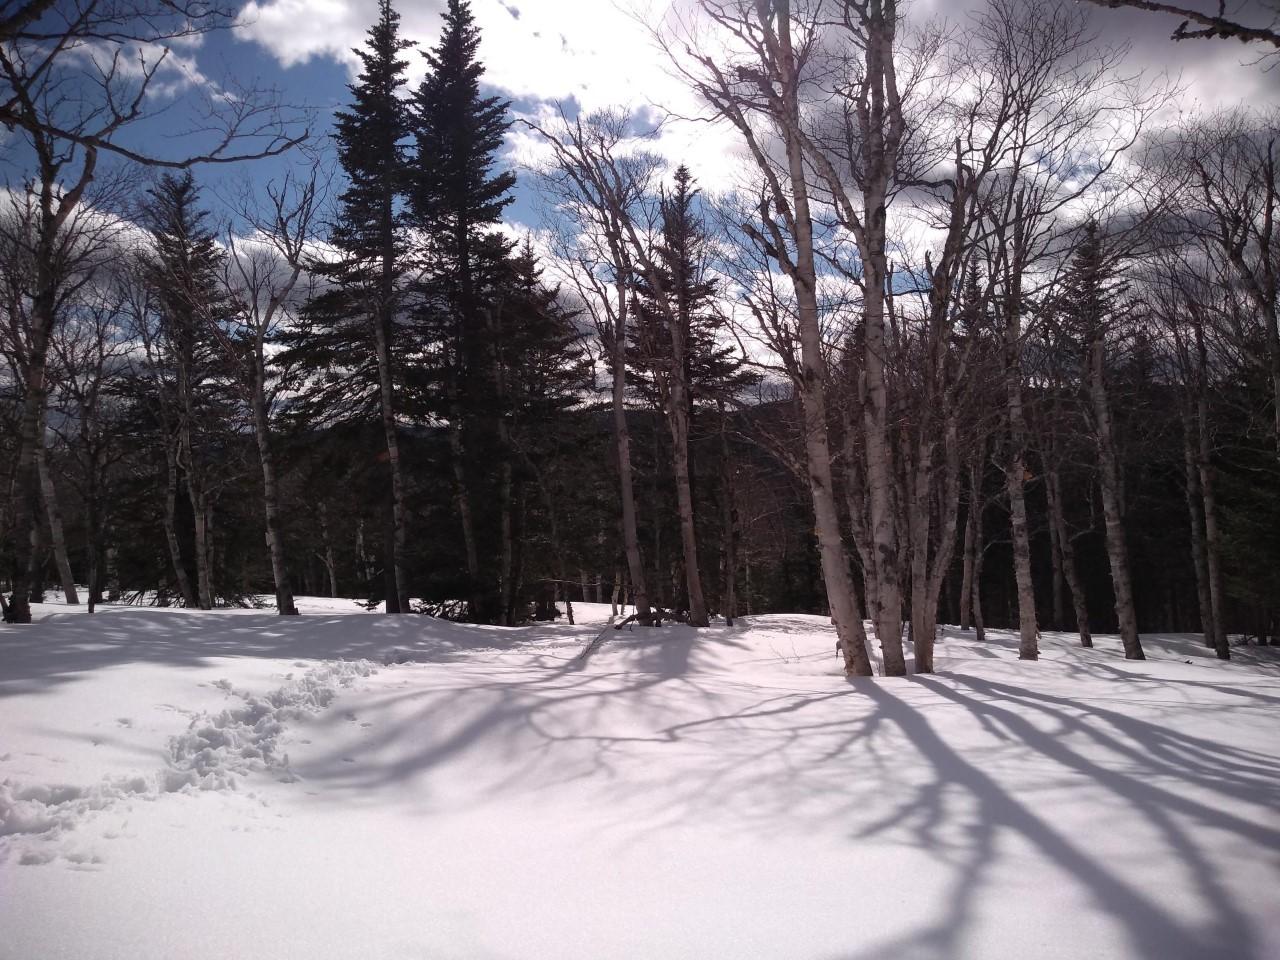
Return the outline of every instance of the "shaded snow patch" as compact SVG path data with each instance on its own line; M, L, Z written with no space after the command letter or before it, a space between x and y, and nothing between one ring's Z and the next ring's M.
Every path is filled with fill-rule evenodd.
M9 780L0 781L0 862L8 858L10 849L21 838L53 841L74 829L93 813L127 798L154 799L162 793L235 790L239 779L254 771L275 771L280 782L293 782L298 779L289 768L288 754L281 751L281 738L289 721L318 713L330 705L341 689L375 672L376 666L368 660L324 662L264 696L237 689L224 679L215 684L244 702L214 714L196 714L187 731L169 740L167 767L153 774L111 778L89 786L59 785L26 785ZM20 849L19 864L49 863L56 856L46 851Z

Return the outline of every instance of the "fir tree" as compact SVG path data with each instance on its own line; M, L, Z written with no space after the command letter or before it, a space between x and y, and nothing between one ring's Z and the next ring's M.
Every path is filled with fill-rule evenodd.
M408 576L406 567L407 491L401 463L397 419L403 403L396 386L402 379L397 317L402 307L406 251L402 196L407 182L405 142L409 131L407 110L400 93L408 63L399 55L413 44L399 38L399 17L389 0L380 0L378 20L369 31L366 48L354 50L364 67L350 89L353 104L336 115L335 144L348 184L340 197L332 242L339 256L316 267L331 287L310 305L298 330L286 340L291 347L280 360L304 368L311 381L306 392L311 394L300 413L307 419L353 419L377 414L382 424L391 518L385 548L386 612L408 612Z
M221 277L225 257L199 203L199 189L190 173L179 176L164 175L152 191L145 212L152 235L152 250L143 260L143 271L154 309L154 323L148 340L153 399L160 413L159 423L170 467L170 500L176 495L175 482L179 475L186 488L194 522L194 548L198 585L194 595L185 577L185 565L173 539L174 504L169 504L168 525L174 570L186 603L210 610L214 603L212 514L219 484L215 478L220 459L225 458L226 434L237 415L229 384L229 365L239 348L228 340L227 322L236 305L225 291ZM231 349L222 350L219 341Z
M1119 277L1114 258L1107 254L1097 222L1089 221L1066 274L1060 308L1068 328L1078 337L1084 349L1084 378L1089 401L1089 420L1098 455L1099 477L1105 520L1106 543L1115 597L1115 608L1127 659L1144 659L1139 636L1128 549L1124 527L1124 494L1109 386L1108 336L1125 318L1127 285Z
M717 334L724 321L716 309L718 283L709 276L706 231L697 213L698 193L689 170L683 164L675 171L673 191L662 199L662 239L656 250L659 291L649 279L642 277L636 321L632 328L630 356L638 392L653 405L663 409L671 370L673 344L672 320L682 341L683 367L691 418L699 405L711 405L729 399L759 378L746 369L731 345L719 343Z
M751 380L730 350L716 344L719 316L714 308L718 285L708 276L705 232L694 211L697 194L689 170L681 165L674 175L674 189L661 201L662 233L650 268L644 271L638 286L639 295L630 351L639 391L665 413L671 437L671 459L681 531L689 621L697 627L709 624L698 557L694 491L689 447L695 410L700 402L724 402Z
M502 435L503 399L495 347L499 335L496 296L507 272L511 244L493 229L499 222L516 178L509 172L494 172L495 157L510 124L506 100L481 95L482 64L478 60L479 35L467 0L449 0L440 42L426 54L429 69L413 101L411 123L418 158L410 179L409 200L414 224L423 238L426 267L420 286L419 329L425 355L435 359L424 384L432 411L448 423L455 498L463 534L471 589L469 598L471 619L488 622L500 617L502 570L507 564L502 545L511 507L494 463L508 463L512 455ZM498 510L481 509L496 502Z

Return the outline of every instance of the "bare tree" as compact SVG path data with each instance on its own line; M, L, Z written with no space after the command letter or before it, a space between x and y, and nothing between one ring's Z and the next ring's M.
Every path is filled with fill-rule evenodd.
M1070 207L1106 183L1120 158L1134 145L1151 115L1168 99L1168 88L1150 86L1123 72L1124 48L1101 48L1083 13L1058 4L1045 2L1018 5L1000 0L1014 110L1011 141L997 182L985 197L986 269L998 284L992 302L1004 334L1007 446L1005 478L1010 511L1019 616L1020 659L1038 659L1038 627L1032 570L1026 487L1033 478L1028 460L1029 435L1023 354L1025 340L1034 330L1035 319L1027 307L1042 299L1053 282L1074 222ZM1084 150L1093 158L1085 169L1078 160Z
M612 378L611 396L620 489L622 532L629 576L634 591L637 622L652 623L649 586L640 551L627 408L627 343L638 278L643 268L636 255L645 253L644 235L656 225L643 219L653 209L646 201L653 196L661 160L648 152L627 150L629 117L618 111L569 120L562 110L557 129L530 125L552 149L552 161L544 176L553 200L574 226L575 236L564 243L570 281L592 317L608 354Z
M56 391L51 401L62 423L54 427L76 463L76 483L84 511L87 601L89 613L94 612L103 588L101 560L105 531L109 528L112 506L109 481L114 467L127 452L120 440L122 413L118 394L129 344L122 325L122 297L109 278L81 296L68 323L61 324L51 344L57 367Z
M722 59L706 44L700 50L691 28L682 35L661 38L675 66L720 119L734 126L753 163L760 198L753 217L741 228L788 279L794 297L800 361L794 383L801 400L806 467L827 597L848 674L870 675L872 671L858 599L852 585L835 492L828 424L828 365L823 349L818 292L818 268L802 106L809 76L818 54L824 11L822 2L755 3L748 0L703 0L701 8L706 19L729 48ZM905 673L900 634L880 636L886 672Z
M1192 39L1235 39L1245 43L1258 43L1280 48L1280 31L1276 25L1280 19L1280 6L1273 0L1261 0L1260 9L1271 11L1272 21L1266 25L1249 25L1228 17L1226 0L1218 0L1216 13L1211 13L1181 4L1164 3L1157 0L1087 0L1098 6L1112 8L1130 8L1182 19L1170 38L1176 41Z
M19 490L15 499L13 534L15 553L14 599L6 616L13 622L30 622L27 594L30 534L36 513L37 457L48 394L47 365L57 306L66 280L55 268L68 226L97 176L103 154L151 165L186 168L202 162L222 162L280 154L306 137L306 130L292 131L275 97L246 91L228 97L226 90L209 91L208 108L189 142L203 142L206 148L169 158L142 153L121 142L121 134L154 109L153 82L169 62L170 48L164 42L225 28L233 22L222 9L156 0L81 0L64 8L34 0L6 13L0 27L7 41L0 43L0 122L22 133L32 149L35 164L36 266L30 290L30 339L16 471Z
M267 347L281 322L291 314L295 289L301 280L323 201L323 188L318 169L315 165L303 176L287 175L281 183L266 185L265 216L260 215L256 196L247 196L240 209L252 231L246 238L229 231L225 243L229 253L225 265L226 284L240 303L229 332L214 323L209 330L235 366L237 381L252 412L253 430L262 471L266 538L271 560L278 612L282 615L296 615L281 523L282 508L271 431L272 386ZM332 559L325 559L333 578Z

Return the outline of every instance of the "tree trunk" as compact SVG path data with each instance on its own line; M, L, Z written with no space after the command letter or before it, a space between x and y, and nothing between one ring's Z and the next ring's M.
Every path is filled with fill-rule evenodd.
M293 598L280 522L279 497L270 433L270 425L263 380L265 374L263 357L258 355L252 390L252 402L257 445L263 480L264 510L266 524L265 535L272 567L278 615L297 615L298 611ZM324 528L323 504L321 510L321 524Z
M675 332L673 323L673 351L669 421L673 447L673 461L684 563L685 583L689 604L689 625L696 627L707 627L710 621L703 593L699 565L694 510L689 468L687 391L684 386L683 338Z
M1019 659L1038 660L1038 629L1032 573L1030 540L1025 493L1025 485L1028 474L1025 457L1027 430L1022 394L1021 331L1019 306L1021 295L1020 282L1016 282L1007 300L1005 335L1005 383L1010 452L1006 475L1006 488L1010 504L1010 516L1020 636Z
M801 377L797 386L802 403L807 470L826 593L848 675L872 676L861 611L854 591L835 498L828 433L826 394L828 374L822 343L817 294L817 276L805 157L797 132L800 128L799 85L790 29L790 12L785 10L776 18L784 116L786 158L793 202L795 261L790 273L795 293L801 350ZM899 633L880 636L886 675L904 675L905 665ZM892 598L882 594L882 599L888 606Z
M79 605L79 598L68 555L61 512L52 476L48 468L46 450L42 442L37 449L37 469L50 535L51 546L62 586L65 605Z
M28 588L25 595L29 603L43 603L45 591L44 587L47 558L47 546L45 534L45 525L36 520L30 531L30 556L28 572Z
M855 427L862 419L860 400L855 397L842 408L843 434L843 452L845 464L845 499L850 521L850 531L860 564L866 604L865 616L874 624L877 620L879 607L878 580L875 570L875 554L866 520L866 502L859 454L855 444ZM846 372L851 383L856 379L851 369Z
M172 439L166 436L165 441L166 465L166 493L164 518L163 523L168 550L176 581L185 606L191 609L198 606L197 598L192 586L182 557L176 529L176 513L178 490L179 485L177 455Z
M98 499L96 476L97 472L96 457L91 457L89 465L89 474L86 488L85 505L86 514L85 523L85 541L88 567L87 574L87 586L88 590L87 605L88 612L92 615L101 599L99 558L100 542Z
M1102 335L1096 334L1090 346L1090 377L1089 386L1100 465L1100 483L1104 510L1107 550L1115 596L1115 607L1126 659L1145 659L1139 636L1131 582L1128 552L1124 534L1121 484L1105 377L1105 350Z
M913 516L908 522L913 538L912 569L911 621L916 673L932 673L934 668L933 654L935 646L940 592L954 554L960 495L960 467L958 425L953 404L943 415L942 433L944 452L943 478L938 500L938 541L933 557L929 557L929 536L933 487L932 444L924 440L918 447Z
M194 516L194 538L197 569L197 595L199 608L203 610L211 610L213 606L209 545L208 514L206 498L198 482L189 470L187 477L188 493Z
M1061 567L1070 592L1078 631L1082 647L1089 648L1093 646L1089 623L1085 592L1078 568L1073 539L1066 524L1059 477L1056 465L1047 468L1046 491L1051 525L1056 531L1056 541L1062 555Z
M516 548L513 513L513 471L509 457L504 455L500 470L499 492L500 534L501 538L499 586L501 611L500 622L507 626L515 626L516 578ZM507 445L504 437L504 450Z
M1051 613L1051 628L1055 630L1061 630L1065 621L1065 601L1064 592L1065 580L1059 528L1051 519L1049 526L1050 542L1052 602Z
M32 564L31 539L34 530L38 525L38 494L37 455L44 442L42 431L47 403L46 372L48 345L53 323L55 292L49 264L37 256L37 291L31 306L31 323L26 370L26 387L18 433L18 455L14 478L13 524L10 535L14 550L13 589L6 620L13 623L31 623L29 602Z
M1199 436L1199 455L1197 464L1205 516L1205 547L1212 615L1213 645L1218 658L1225 660L1230 659L1230 650L1225 630L1224 593L1222 587L1221 558L1221 538L1218 522L1215 477L1211 459L1211 445L1208 430L1208 408L1207 399L1202 388L1197 401L1197 421Z
M376 355L379 377L381 418L386 446L392 509L392 539L387 551L395 588L387 593L386 613L408 613L410 609L405 561L407 517L404 484L400 456L394 401L394 390L390 344L390 303L385 299L373 318Z
M1199 475L1198 457L1199 439L1192 440L1196 426L1189 409L1184 407L1182 415L1185 479L1185 499L1188 511L1189 528L1193 565L1196 585L1200 625L1205 645L1214 649L1217 628L1209 585L1210 581L1206 549Z
M721 487L722 535L722 572L723 586L722 597L723 613L727 626L733 626L737 615L736 581L737 559L737 542L735 496L733 477L733 464L731 460L727 432L727 421L723 401L719 405L721 453Z
M328 523L328 515L327 504L321 500L318 506L318 516L322 538L323 559L329 582L329 594L331 598L338 598L337 566L335 553Z
M618 305L614 332L612 400L615 438L619 475L624 549L635 601L637 622L646 626L651 625L652 617L645 572L640 551L630 446L630 433L625 403L626 397L626 360L627 308L630 292L625 278L620 278L617 285Z
M983 507L981 487L981 461L985 456L971 460L969 467L969 499L963 550L963 562L960 596L960 628L966 632L971 626L971 612L973 608L974 576L978 548L977 537L979 519L978 515Z

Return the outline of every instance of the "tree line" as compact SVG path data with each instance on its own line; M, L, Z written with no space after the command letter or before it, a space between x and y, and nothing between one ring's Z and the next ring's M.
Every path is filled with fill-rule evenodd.
M931 672L939 622L1016 628L1022 658L1038 657L1040 629L1119 632L1126 657L1142 658L1140 631L1198 631L1223 659L1232 634L1275 639L1280 548L1280 359L1277 113L1246 108L1167 119L1176 91L1127 68L1123 49L1101 43L1084 9L1047 0L988 0L962 31L906 18L894 0L707 1L649 26L651 38L735 146L732 182L663 156L661 131L642 110L583 111L571 102L515 120L509 102L484 90L480 35L466 0L449 0L438 42L420 52L402 37L393 3L382 0L332 137L338 171L305 151L284 177L212 203L191 170L198 163L300 150L269 96L205 156L120 156L117 175L95 173L102 135L67 135L54 97L31 95L18 125L33 163L0 215L2 302L5 619L23 623L50 582L71 602L129 598L207 608L273 593L280 614L296 613L294 592L358 597L386 609L508 625L556 615L558 602L609 601L641 625L790 609L830 615L849 674ZM545 222L520 236L503 222L518 185L503 149L515 138L530 154L518 188L541 199ZM27 76L6 52L6 84L38 88L50 72ZM143 190L128 172L142 162L156 172ZM414 56L426 70L415 89L406 80ZM102 101L127 124L109 85Z

